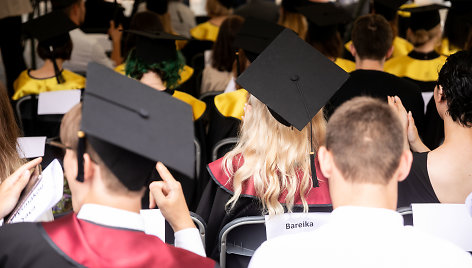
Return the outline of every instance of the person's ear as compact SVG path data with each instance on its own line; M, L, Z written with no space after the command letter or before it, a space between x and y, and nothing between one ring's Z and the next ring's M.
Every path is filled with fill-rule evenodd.
M356 57L357 52L353 44L353 43L352 41L349 47L349 49L351 53L354 58Z
M387 52L386 57L386 59L389 59L392 55L394 50L394 46L392 45Z
M446 100L445 99L444 91L442 86L440 85L438 85L437 88L438 96L441 98L438 98L442 101Z
M410 171L413 158L410 150L404 150L402 154L401 154L399 166L397 172L397 181L400 182L406 179Z
M84 181L90 181L93 177L95 175L96 169L96 165L92 160L89 154L85 153L83 157L84 169Z
M318 151L318 159L320 166L320 168L325 178L330 178L333 172L334 161L331 152L329 152L325 146L321 146Z

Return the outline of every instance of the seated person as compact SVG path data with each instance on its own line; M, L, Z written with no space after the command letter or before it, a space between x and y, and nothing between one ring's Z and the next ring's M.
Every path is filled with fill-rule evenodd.
M472 26L470 23L470 17L472 14L472 2L468 1L451 1L451 6L448 11L444 26L443 34L441 43L437 50L439 54L447 56L451 55L461 50L466 50L469 42L468 38L469 39L472 35Z
M195 27L190 30L190 33L193 38L200 40L205 40L215 42L217 39L219 28L225 19L232 13L232 9L233 5L231 0L206 0L206 6L207 16L211 18L206 22L199 24Z
M165 30L162 24L158 14L154 12L150 11L143 11L135 14L131 20L129 30L134 30L150 32L161 32ZM129 32L126 32L124 44L123 55L128 56L132 50L136 47L137 35ZM186 65L179 71L180 77L178 81L178 85L181 85L188 81L192 76L194 72L193 68L187 65ZM125 70L126 62L125 62L115 67L115 71L125 75Z
M356 60L356 70L350 73L350 77L335 95L330 100L326 107L325 112L328 119L341 104L350 99L357 96L370 96L375 97L387 102L387 96L398 96L403 100L408 111L412 111L419 128L422 129L424 114L424 104L419 87L416 84L383 71L383 66L385 61L392 53L392 46L393 34L390 26L386 20L380 15L369 14L358 18L353 25L351 51Z
M294 211L309 211L313 205L330 204L330 198L328 192L328 182L319 172L314 155L324 139L325 120L321 109L327 99L347 78L347 74L300 38L292 31L286 28L272 43L258 58L238 79L237 83L242 85L251 93L236 147L222 158L209 164L208 169L212 178L204 192L196 212L207 221L206 243L208 256L217 258L218 235L223 226L232 220L241 217L267 214L271 215ZM330 81L322 81L316 74L320 72L330 77ZM265 68L275 61L281 65L270 69ZM324 83L323 89L325 94L320 93L316 84ZM296 74L303 83L289 78ZM273 95L282 97L274 99ZM308 110L307 105L314 106Z
M439 73L438 85L435 89L433 99L438 112L443 121L445 140L438 148L431 151L419 139L411 113L407 115L398 98L394 98L395 102L391 101L394 106L399 106L407 127L408 138L412 151L417 152L413 154L413 162L411 172L405 181L399 184L399 198L398 207L409 206L413 203L463 203L467 196L472 190L472 184L470 177L472 170L470 163L472 159L472 153L470 149L472 144L472 107L470 101L472 97L472 52L459 52L449 56Z
M381 101L359 96L343 104L333 115L327 124L326 145L319 148L318 155L322 172L329 179L331 196L334 209L327 224L314 231L280 236L265 242L256 250L249 267L360 267L364 268L393 267L472 267L472 256L451 243L415 230L412 226L404 226L402 217L396 210L398 182L404 180L409 171L412 159L411 153L405 146L406 138L399 118L389 106Z
M355 71L355 63L349 60L341 58L343 48L341 35L338 28L348 23L351 19L350 15L348 14L341 8L332 3L313 3L299 9L302 14L308 19L308 29L305 40L347 72Z
M68 32L77 27L73 22L68 19L66 15L60 12L54 12L27 22L24 26L25 32L39 41L37 48L38 55L44 60L44 65L38 69L34 70L26 70L22 72L14 83L14 88L15 92L12 99L17 100L27 95L36 94L43 92L50 91L76 89L82 89L85 85L85 78L70 71L62 69L63 62L70 59L73 45Z
M200 94L213 91L224 91L228 84L234 77L233 71L233 67L236 62L236 56L233 45L234 40L236 35L240 30L244 22L243 17L232 15L226 18L220 27L218 37L213 47L211 55L211 63L205 66L202 75L202 81Z
M55 221L46 223L24 223L7 225L0 228L1 241L10 241L0 248L0 263L5 267L75 267L79 266L96 267L161 267L213 267L216 263L186 250L205 256L198 232L191 219L179 185L160 162L156 165L158 160L187 173L193 169L192 148L192 134L183 134L180 141L175 140L173 131L186 131L192 129L189 108L172 98L96 64L91 64L88 70L89 78L83 104L76 105L64 117L61 128L61 139L66 153L64 159L65 175L71 190L74 212ZM141 199L151 172L155 166L165 181L152 185L154 200L150 203L157 204L175 232L175 247L166 244L158 238L144 233L144 222L140 215ZM116 131L117 124L121 131Z

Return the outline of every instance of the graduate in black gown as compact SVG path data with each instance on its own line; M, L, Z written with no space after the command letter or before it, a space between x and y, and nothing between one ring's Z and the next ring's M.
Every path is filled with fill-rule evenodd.
M66 151L64 162L65 174L72 192L74 212L52 222L11 224L0 228L0 266L5 267L202 267L215 267L215 262L188 251L204 255L199 233L190 217L180 186L161 163L156 164L157 160L186 174L193 173L191 108L171 97L123 76L103 66L91 64L88 69L88 81L83 105L77 105L65 116L61 129L62 146ZM165 181L152 183L153 199L176 232L176 247L167 245L157 237L145 234L144 229L145 223L139 214L143 192L148 183L149 175L156 167Z
M325 108L325 113L328 119L340 105L346 101L357 96L368 96L375 97L387 102L387 96L399 96L402 100L407 110L411 111L417 124L418 129L422 130L424 114L424 105L420 90L418 86L410 81L382 71L385 60L392 54L393 48L392 49L393 34L391 28L387 21L381 15L370 14L357 19L353 27L352 36L353 42L351 46L351 50L356 59L356 70L350 73L350 77L331 99Z

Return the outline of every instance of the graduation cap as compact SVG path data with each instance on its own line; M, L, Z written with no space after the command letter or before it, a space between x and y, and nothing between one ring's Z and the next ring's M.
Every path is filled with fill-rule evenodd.
M309 22L317 26L323 27L324 26L335 26L345 24L351 21L351 17L343 8L339 7L333 3L330 2L326 3L315 3L302 7L297 10L301 13L307 18Z
M90 63L87 70L87 83L83 101L83 111L78 153L79 161L79 172L83 173L82 158L85 138L89 142L105 164L122 183L130 190L138 190L147 184L150 175L157 161L161 161L168 166L190 177L194 177L194 155L192 110L190 106L163 92L157 91L133 79L121 75L108 68L95 63ZM83 179L83 174L79 173L78 180Z
M53 10L60 10L69 7L69 6L78 2L77 0L50 0L52 7Z
M186 38L180 36L174 35L164 32L153 32L134 30L127 30L128 33L134 34L137 36L136 45L136 55L141 61L145 63L150 64L171 60L175 60L177 56L177 53L175 41L178 40L186 40Z
M414 31L421 29L428 30L432 29L440 23L440 17L439 10L442 9L448 8L447 6L438 4L427 5L408 8L401 9L403 11L407 11L411 13L410 22L410 28Z
M234 0L218 0L219 3L225 7L229 9L233 8L235 5L236 4Z
M389 21L391 21L396 17L397 11L401 6L407 2L407 0L374 0L373 5L373 7L375 11L375 13L383 16Z
M266 21L253 18L247 18L242 26L240 30L237 34L233 43L233 47L237 49L243 49L248 59L253 62L262 51L286 28L277 24Z
M282 0L281 5L282 6L284 10L295 13L297 13L300 11L296 10L300 7L308 4L308 1L306 0Z
M168 0L147 0L146 3L146 5L147 9L161 15L167 13L168 9Z
M77 25L71 21L65 13L60 11L55 11L27 22L23 24L23 32L27 35L38 40L41 46L48 47L52 55L52 61L54 66L56 79L59 84L65 81L64 80L61 75L55 59L54 51L55 47L62 46L70 41L69 31L77 28Z
M307 125L312 119L332 96L343 84L348 79L349 75L339 67L307 43L298 37L293 31L285 29L235 81L266 105L276 120L287 126L292 126L301 131ZM318 186L314 165L314 151L312 147L310 154L312 175L314 179L314 187Z

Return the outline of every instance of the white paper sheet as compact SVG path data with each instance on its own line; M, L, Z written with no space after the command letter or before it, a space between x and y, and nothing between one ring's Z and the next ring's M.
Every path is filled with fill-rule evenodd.
M165 219L159 209L145 209L140 211L140 215L142 216L144 223L145 233L151 235L157 236L159 238L163 241L165 241Z
M30 222L37 221L41 215L52 208L63 196L63 182L64 178L62 168L57 159L55 159L41 174L42 178L36 188L32 192L31 194L20 209L17 214L14 215L11 223L20 222Z
M281 235L292 234L303 232L307 232L312 231L318 228L324 224L328 222L330 213L326 212L315 212L311 213L286 213L278 215L270 216L265 216L266 231L267 239L271 239Z
M418 229L449 241L457 245L467 251L472 251L472 218L469 214L465 205L466 204L412 204L413 218L413 226Z
M44 156L46 137L44 136L42 137L19 137L17 140L17 151L20 156L20 158L31 158L40 157Z
M45 92L40 93L38 99L38 115L55 114L64 114L68 112L73 106L80 102L81 92L80 90L62 90L58 91Z
M427 106L429 102L432 98L434 93L432 92L423 92L421 93L424 101L424 114L425 112L426 114Z

